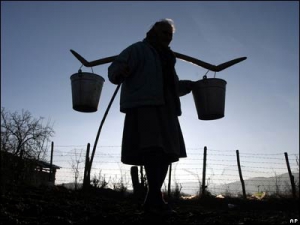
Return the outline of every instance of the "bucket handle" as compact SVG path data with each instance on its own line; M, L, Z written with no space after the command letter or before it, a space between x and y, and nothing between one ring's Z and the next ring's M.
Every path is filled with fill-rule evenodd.
M207 71L203 77L203 79L207 79L207 75L209 71L208 69Z
M203 79L207 79L207 73L210 71L208 70L203 77ZM216 78L216 71L214 71L214 78Z
M81 74L82 72L81 68L85 65L83 64L82 64L79 69L78 72L78 74ZM90 67L92 71L92 73L94 73L93 69L94 68Z

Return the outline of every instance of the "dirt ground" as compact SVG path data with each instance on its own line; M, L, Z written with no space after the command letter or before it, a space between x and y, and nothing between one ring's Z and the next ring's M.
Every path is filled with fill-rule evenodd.
M61 187L58 186L50 188L14 187L7 187L1 191L0 212L0 224L39 224L43 225L56 224L74 224L78 225L89 224L152 224L158 223L171 224L290 224L291 219L295 222L299 223L299 199L276 198L261 200L246 200L235 198L229 198L219 199L211 197L205 199L183 200L171 200L170 203L177 212L177 214L171 215L144 213L141 209L141 199L137 199L132 195L127 195L108 189L93 189L88 192L78 191L72 191Z

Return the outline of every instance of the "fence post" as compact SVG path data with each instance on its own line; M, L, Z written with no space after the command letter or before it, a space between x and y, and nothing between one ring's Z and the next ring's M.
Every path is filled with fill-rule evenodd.
M203 168L202 183L201 196L204 197L205 193L206 186L205 182L206 178L206 160L207 152L207 148L205 145L204 149L203 164Z
M168 188L168 197L170 200L171 196L171 177L172 167L172 163L170 163L169 168L169 173Z
M50 165L49 178L49 182L51 182L52 178L51 180L52 176L52 169L53 157L54 143L55 142L51 142L51 150ZM53 181L54 183L54 180Z
M89 170L90 172L89 165L90 165L89 160L90 142L89 144L88 142L87 146L86 157L85 164L84 173L83 188L84 189L88 188L90 184L90 179Z
M246 195L245 186L242 174L239 155L239 150L236 150L237 161L239 174L240 180L242 185L243 197L245 199L246 199Z
M140 168L140 172L141 186L144 188L145 187L145 183L143 171L143 167L141 164Z
M286 151L285 154L284 152L286 162L289 175L292 188L293 199L294 198L296 198L296 190L295 186L294 177L291 172L290 166L288 158L288 155Z
M132 166L130 170L131 178L132 182L133 192L135 196L139 196L141 188L140 185L138 175L138 167L136 166Z

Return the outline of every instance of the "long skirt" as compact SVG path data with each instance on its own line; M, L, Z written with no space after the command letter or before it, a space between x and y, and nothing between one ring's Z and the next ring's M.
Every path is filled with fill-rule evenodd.
M186 152L185 145L174 102L170 94L166 93L166 98L165 105L157 106L146 106L130 109L126 114L124 124L121 156L121 160L124 164L135 165L144 165L145 154L151 151L162 151L164 157L169 163L179 161L179 158L186 157Z

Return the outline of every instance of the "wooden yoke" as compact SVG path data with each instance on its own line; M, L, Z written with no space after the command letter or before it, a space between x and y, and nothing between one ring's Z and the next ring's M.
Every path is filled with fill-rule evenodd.
M175 56L180 59L191 63L209 70L215 72L219 72L240 62L246 59L247 59L247 57L243 57L237 58L227 62L217 65L213 65L200 60L186 55L180 53L174 52ZM70 50L75 57L86 67L91 67L100 65L112 62L117 56L117 55L100 59L92 61L89 62L76 52L74 50Z

